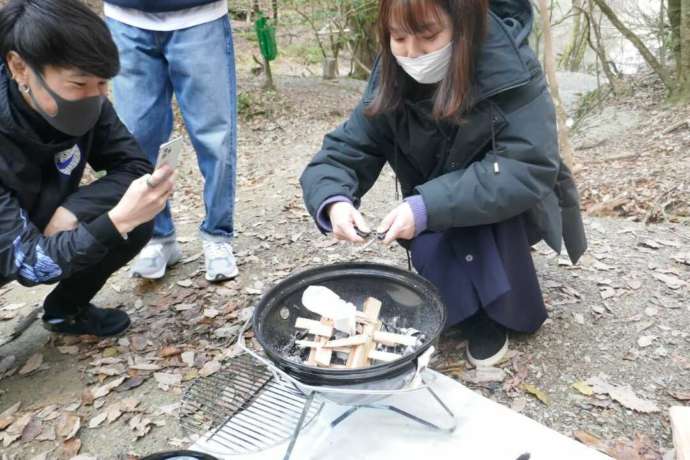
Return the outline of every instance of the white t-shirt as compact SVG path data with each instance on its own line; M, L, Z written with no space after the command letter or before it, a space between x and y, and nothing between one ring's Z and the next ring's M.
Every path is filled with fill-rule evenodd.
M137 28L158 31L172 31L191 27L213 21L229 13L228 8L227 0L218 0L214 2L199 6L175 11L156 13L152 13L130 8L125 8L104 2L104 14L107 17Z

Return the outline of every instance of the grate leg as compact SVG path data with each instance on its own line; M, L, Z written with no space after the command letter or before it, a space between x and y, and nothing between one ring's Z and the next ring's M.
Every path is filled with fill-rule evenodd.
M314 397L314 393L312 392L307 396L302 413L299 419L293 435L283 460L289 460L291 456L294 446L299 435L306 416L313 401Z
M457 421L454 414L442 400L428 385L426 389L449 417L451 421L448 426L444 427L438 425L392 405L381 405L375 404L369 405L353 406L337 418L330 423L331 427L334 427L342 422L359 409L364 408L387 410L391 411L403 416L429 428L449 433L453 433L457 426Z
M330 423L331 427L335 427L336 426L347 418L351 415L357 410L361 407L367 407L365 406L353 406L346 411Z

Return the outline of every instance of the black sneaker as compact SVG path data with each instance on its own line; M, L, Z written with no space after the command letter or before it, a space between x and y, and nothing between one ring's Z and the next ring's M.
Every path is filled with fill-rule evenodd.
M51 314L47 312L42 316L44 328L52 332L70 335L94 335L100 337L106 337L118 335L127 329L130 324L130 319L127 313L123 311L115 309L102 309L91 304L73 315L60 316Z
M507 332L505 328L488 317L484 312L480 311L473 320L469 326L468 333L467 356L470 363L477 367L485 367L492 366L500 362L507 353L509 341Z

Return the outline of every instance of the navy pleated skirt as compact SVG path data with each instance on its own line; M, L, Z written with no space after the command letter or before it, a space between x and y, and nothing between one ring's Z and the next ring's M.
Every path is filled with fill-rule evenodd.
M459 323L483 309L489 317L509 329L529 333L536 331L547 318L544 302L531 254L526 230L522 215L496 224L473 227L460 227L441 232L425 232L412 240L410 247L413 264L418 273L434 284L439 290L448 312L447 327Z

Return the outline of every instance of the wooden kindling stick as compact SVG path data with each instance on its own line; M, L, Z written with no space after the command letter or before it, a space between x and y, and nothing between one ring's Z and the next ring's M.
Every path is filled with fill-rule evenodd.
M363 311L365 315L370 321L363 326L363 334L366 338L365 343L356 346L350 355L347 364L347 368L358 368L365 367L369 361L369 353L375 349L375 343L372 338L375 332L380 326L378 319L382 304L380 300L370 297L365 300L363 307Z

